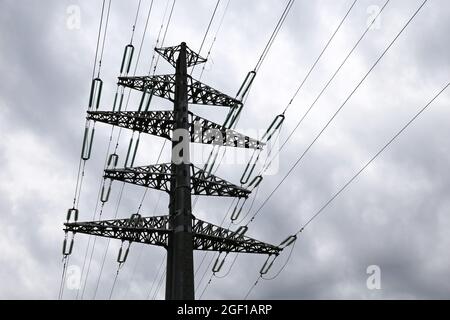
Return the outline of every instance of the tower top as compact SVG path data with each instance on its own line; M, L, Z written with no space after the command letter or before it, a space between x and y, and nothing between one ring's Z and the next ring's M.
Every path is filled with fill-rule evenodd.
M168 47L156 48L155 47L155 51L159 53L163 58L169 62L172 66L176 67L176 62L182 45L186 47L186 57L187 67L192 67L192 66L206 62L207 60L199 55L199 54L195 52L188 47L184 41L180 45Z

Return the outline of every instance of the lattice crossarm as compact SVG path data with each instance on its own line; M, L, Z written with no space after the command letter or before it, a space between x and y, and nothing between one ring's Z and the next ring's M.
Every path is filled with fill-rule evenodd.
M236 233L224 228L216 226L198 219L194 219L193 223L194 243L194 248L197 250L204 250L226 252L237 252L261 254L278 255L281 251L281 249L277 247L242 235L236 237Z
M209 144L223 146L256 149L262 149L264 143L230 129L228 129L222 125L215 123L192 113L190 113L192 118L190 124L191 142Z
M119 112L99 111L90 111L88 114L87 119L120 127L140 132L159 136L167 139L171 139L174 120L173 119L173 111L144 111L140 112L134 111Z
M176 67L176 63L181 46L177 45L178 46L167 47L155 48L156 53L157 52L167 61L174 67ZM207 60L186 46L186 57L187 67L189 67L206 62Z
M168 235L171 231L168 223L169 219L168 216L162 216L160 217L156 217L133 219L123 219L99 221L67 223L65 225L65 231L69 232L87 234L117 239L125 241L137 242L167 247Z

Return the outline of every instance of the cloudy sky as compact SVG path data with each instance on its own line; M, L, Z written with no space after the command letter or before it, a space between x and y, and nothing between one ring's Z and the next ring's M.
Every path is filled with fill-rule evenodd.
M61 273L62 224L73 199L102 1L65 1L0 0L0 70L4 78L0 87L0 284L0 299L57 299ZM300 235L288 266L274 281L261 281L249 297L256 299L335 299L450 298L450 227L449 118L450 91L446 91L375 162ZM250 226L249 236L276 244L295 232L421 108L449 82L450 68L448 34L450 30L450 4L445 0L429 0L420 12L371 73ZM238 130L263 130L283 110L354 0L297 1L257 75L238 126ZM259 206L344 101L420 5L423 0L391 0L373 30L368 33L280 154L279 166L263 181L251 213ZM286 3L280 0L231 0L201 80L233 96L248 72L253 69ZM280 136L283 142L364 31L374 12L384 4L385 0L359 0L288 111ZM124 46L129 42L138 1L113 0L101 72L104 83L101 110L111 110ZM164 249L134 244L119 276L113 295L114 299L145 299L153 296L158 269L164 258ZM164 45L175 45L183 41L198 51L216 0L177 0ZM264 257L240 254L228 276L222 279L214 278L202 297L209 299L242 299L258 276ZM108 125L98 124L92 157L87 166L80 201L80 220L90 220L94 213L110 131ZM120 241L111 241L96 295L95 290L108 240L97 238L83 299L108 299L117 267L116 258ZM144 189L126 185L119 205L120 184L116 183L102 218L128 217L137 210ZM136 75L147 75L167 0L155 0ZM232 199L201 197L193 213L201 219L220 224ZM163 140L156 137L144 136L135 165L155 164ZM167 196L150 189L143 204L142 215L167 214ZM83 267L88 236L76 235L74 249L69 263L72 277ZM227 109L222 107L190 106L192 111L218 122L222 121ZM226 163L216 174L238 184L244 165ZM133 42L139 47L150 0L143 0ZM210 277L209 254L195 277L199 296ZM201 54L206 55L227 3L222 0ZM376 265L381 272L381 290L369 290L367 268ZM131 132L123 131L119 143L119 155L124 157ZM152 109L168 108L171 104L161 99L153 99ZM170 65L160 59L156 73L171 73ZM64 299L74 299L78 291L69 285L64 292ZM132 92L128 110L135 110L140 94ZM268 275L277 272L287 257L284 252ZM234 256L230 255L222 273L228 271ZM204 256L202 252L195 254L197 268ZM162 162L169 162L169 151L166 147ZM160 299L165 295L163 285L155 296ZM197 67L192 74L197 78L202 67ZM197 153L210 149L196 146Z

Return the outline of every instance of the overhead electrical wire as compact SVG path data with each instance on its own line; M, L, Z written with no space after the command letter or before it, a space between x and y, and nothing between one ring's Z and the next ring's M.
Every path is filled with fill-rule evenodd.
M287 4L282 13L264 49L259 58L253 71L255 75L263 63L275 40L281 28L295 1L296 0L290 0ZM197 268L196 273L203 264L208 253L209 252L205 252L200 264ZM204 277L208 271L208 269L214 259L214 255L207 268L204 273L198 285L200 285ZM216 173L218 169L223 160L225 155L225 150L215 170ZM218 156L213 156L214 148L210 154L208 162L205 166L205 168L209 166L209 164L211 157L215 158ZM197 196L194 201L193 209L196 205L199 197ZM244 99L243 104L245 104L248 97L248 92ZM212 170L214 165L214 162L209 169ZM224 217L224 221L228 213L228 211ZM241 117L239 113L237 120ZM235 128L237 121L233 124ZM207 283L210 284L211 280ZM231 205L233 205L234 199ZM247 89L250 90L250 88Z
M209 30L216 14L218 6L219 6L220 2L220 0L218 0L215 6L207 28L201 44L200 46L199 55L202 49L206 38L209 32ZM160 283L158 286L155 291L153 298L155 298L157 293L159 290ZM210 54L212 46L212 44L209 51ZM191 73L192 75L193 70L192 68ZM215 36L214 41L216 40L216 37ZM226 8L227 10L228 5L228 3ZM216 35L217 37L217 34L218 30L216 33ZM225 9L224 16L226 11ZM171 12L170 17L172 14L172 12ZM195 208L195 204L194 202L194 206ZM152 287L153 289L153 285L152 283ZM170 10L173 11L173 7L172 10ZM223 16L222 19L223 21ZM159 203L159 198L158 201Z
M211 52L216 41L219 33L223 24L224 19L228 10L229 6L231 0L228 0L224 10L218 26L215 33L212 41L208 50L207 54L205 58L207 60L210 58L211 54ZM205 71L206 63L204 63L201 70L199 77L199 82L202 79L204 71Z
M167 256L167 252L165 252L165 253L157 271L156 275L153 281L152 280L152 284L147 296L147 300L150 300L150 296L152 296L153 297L152 293L153 293L155 285L159 284L159 274L161 270L163 270L164 263Z
M251 81L242 98L243 105L245 104L249 94L251 86L257 73L259 69L263 63L275 40L286 18L290 11L295 0L289 0L270 37L264 49L259 58L253 71L248 74L246 79L243 84L244 85L249 76L253 73L253 77ZM209 174L213 170L220 148L216 148L215 149L216 145L211 151L207 162L204 167L204 170ZM233 116L234 110L231 110L227 116L226 123L228 120L228 118L232 119L231 125L229 126L231 129L235 128L240 118L240 111L238 111L238 114ZM224 150L221 162L224 157L226 150Z
M216 14L216 12L221 0L217 0L216 4L213 11L212 15L209 21L208 25L201 43L200 47L197 54L201 56L201 52L203 48L205 41L210 29L212 23ZM195 66L197 65L194 65L191 70L190 75L192 75L195 69Z
M112 239L108 238L104 254L103 256L99 274L97 278L97 279L93 295L93 300L95 300L98 291L101 278L104 268L105 263L111 240ZM122 184L121 189L119 194L119 198L117 202L115 213L113 219L117 219L119 210L120 202L122 198L124 190L124 184Z
M333 40L341 28L344 23L357 2L359 0L354 0L354 1L349 8L337 27L324 47L319 55L316 59L311 67L299 85L294 93L294 94L281 114L285 114L289 107L290 107L300 91L301 90L313 71Z
M303 121L314 107L318 101L323 95L326 90L330 85L356 49L365 37L375 23L376 23L388 4L389 4L390 0L387 0L384 4L380 9L380 10L371 22L367 27L361 36L346 56L339 66L325 85L314 100L307 110L300 119L279 148L277 152L264 168L263 167L260 174L264 174L268 169L274 160L284 148L298 128Z
M154 47L154 49L156 49L158 46L163 28L164 28L164 24L168 8L170 0L167 0L161 24L159 30ZM153 66L153 61L154 63L157 54L155 50L153 52L149 70L147 75L151 75L152 70Z
M148 29L148 25L152 10L153 6L153 0L152 0L149 7L147 16L142 37L134 70L133 75L135 75L140 61L143 45L146 35ZM98 288L101 277L109 246L110 239L108 239L108 243L105 254L104 254L102 262L102 266L100 272L97 282L96 289L94 295L94 299ZM125 183L122 183L121 191L119 197L119 199L116 205L116 217L118 213L118 209L120 205L123 194L123 190L125 186ZM116 152L118 147L122 127L120 128L116 143L115 152ZM125 106L125 110L127 110L130 98L131 92L130 88ZM115 288L115 284L111 288L110 296L111 298ZM137 9L140 10L140 2ZM145 193L142 200L142 202L145 198ZM117 271L116 279L119 275ZM134 23L137 24L137 18ZM132 30L135 31L135 25ZM135 16L138 17L138 12ZM167 24L166 33L168 26ZM132 135L134 136L135 131ZM142 205L141 201L140 208ZM156 63L155 66L156 69ZM120 269L117 270L120 271Z
M166 271L167 270L163 269L163 274L162 272L159 282L158 280L158 284L152 297L152 300L155 300L159 291L162 286L163 281L164 283L165 274L166 276Z
M137 23L139 16L141 4L141 1L143 0L139 0L138 5L136 12L136 14L132 28L131 39L130 38L130 43L133 43L134 36Z
M267 55L281 28L294 3L296 1L294 0L289 0L282 14L275 27L273 32L270 37L262 53L261 54L259 59L254 69L255 72L258 72Z
M76 183L73 201L73 209L78 209L85 172L86 160L81 155L79 162ZM97 62L99 57L99 49L101 40L103 24L105 12L105 8L106 0L103 0L102 5L98 30L97 40L95 53L91 80L94 81L97 66ZM109 0L108 10L106 16L106 21L105 30L103 36L103 40L102 47L100 55L100 61L98 70L97 77L100 77L101 67L101 62L103 58L106 37L109 20L110 10L111 4L111 0ZM69 256L65 255L63 259L63 274L60 287L59 299L63 299L65 280L66 282L66 271L68 263L67 262ZM86 121L85 127L88 127L89 122Z
M170 24L172 16L176 2L176 0L174 0L171 8L169 16L164 33L163 38L161 42L161 46L163 46ZM153 74L155 74L157 65L158 65L159 60L159 56L158 56L155 63L153 71ZM121 132L122 128L119 129L119 134L117 138L116 151L118 146ZM136 68L135 66L134 74L136 74L137 66L139 62L140 52L139 50L139 52L138 59L136 63ZM130 89L128 96L125 109L126 111L128 104L130 97L131 91ZM160 153L160 157L165 146L166 141L165 141L162 147ZM122 192L121 194L117 205L117 208L120 204L122 196ZM142 199L144 200L146 195L145 191ZM103 268L102 267L99 277L100 279ZM112 289L113 291L115 286L114 285ZM125 184L126 183L123 183L123 188ZM106 257L106 252L104 258L105 259ZM134 136L134 132L133 131L133 135L132 138ZM142 47L142 42L141 44L141 49ZM102 264L103 266L104 262L104 260ZM159 36L158 34L158 38L159 40ZM142 204L143 203L141 203L140 208ZM158 39L157 42L158 44ZM153 58L152 61L153 63ZM108 244L109 246L109 241ZM112 292L111 295L112 297Z
M89 261L86 275L84 283L82 286L83 290L82 289L81 299L83 299L84 294L89 274L90 268L91 263L94 250L95 248L96 240L95 238L93 244ZM130 44L132 44L134 37L136 26L138 19L141 6L141 0L139 0L133 25L132 26L132 32L131 37ZM143 44L143 40L144 40L147 29L148 21L151 11L153 4L153 0L151 2L143 36L139 50L138 57L137 61L139 61ZM104 168L106 168L107 161L111 143L113 138L114 126L112 127L108 146L106 154L106 158ZM96 213L99 202L102 186L104 180L102 177L99 191L99 195L97 199L96 206L94 213L94 220ZM102 201L99 218L100 219L104 208L105 202ZM87 248L86 249L85 258L86 259L89 251L90 239L89 239ZM86 260L84 259L82 274L84 270ZM118 146L118 142L117 141L114 153L115 154ZM77 291L77 296L78 298L79 291ZM128 95L127 106L128 104L129 97ZM137 62L136 64L135 73L137 66ZM109 14L109 8L108 10L108 16Z
M161 43L161 47L162 45L163 47L165 40L168 30L172 17L174 11L175 3L176 5L176 0L174 0L170 11L169 16L164 33ZM155 74L157 65L159 61L160 55L156 55L156 62L153 70L153 74Z
M215 272L211 272L211 275L199 298L201 299L212 282L213 277L221 279L226 277L230 274L232 269L236 262L239 255L239 253L236 253L235 257L232 262L228 270L225 274L221 276L217 276ZM234 224L236 225L241 223L250 213L256 200L260 185L259 184L256 188L255 194L249 207L246 214L241 218L240 222L234 222L232 219L228 228L229 228ZM212 258L207 266L203 275L200 281L199 286L217 255L216 253ZM234 200L230 206L225 215L220 226L222 226L226 218L231 211L232 206L233 208ZM205 254L202 260L200 265L202 264L207 254ZM269 157L273 149L270 149L268 155ZM225 262L228 252L223 259ZM239 200L238 202L236 205L239 205ZM278 130L278 135L280 132ZM267 157L266 161L269 159ZM242 208L245 203L244 203L241 208Z
M351 5L344 16L341 20L337 27L334 31L324 47L305 76L289 101L287 105L282 112L283 116L284 114L292 104L295 99L302 88L314 70L320 60L323 56L326 51L348 17L350 13L356 4L357 0L355 0ZM259 184L255 191L255 195L253 198L249 208L243 218L240 219L241 223L249 215L254 205L259 189ZM263 169L267 165L271 155L272 150L270 150L263 165ZM276 141L281 131L281 125L278 131L277 129ZM211 282L212 278L213 274L212 273L210 281L208 281L208 286ZM206 289L206 286L202 294L203 295ZM283 16L288 8L287 6L284 13ZM205 257L203 257L201 264L203 262ZM259 161L259 155L256 160ZM239 222L234 224L241 224ZM233 263L234 265L235 259ZM282 18L279 19L282 20Z
M265 46L263 51L257 62L256 66L253 71L256 78L257 71L264 61L267 55L270 50L272 45L278 34L278 33L282 26L295 0L290 0L285 7L281 16L278 21L276 26L269 39ZM212 158L216 159L218 155L213 156L215 148L210 153L208 161L205 165L205 170L210 164L210 159ZM250 91L250 87L249 87L242 103L245 104L248 97L248 92ZM234 128L237 124L236 120L230 128ZM199 197L197 196L194 202L194 208L196 204ZM219 167L224 157L224 153L218 165ZM213 168L215 160L211 166L209 171L211 172ZM237 121L240 117L240 114L238 114ZM216 173L218 168L215 169Z
M165 40L168 30L176 2L176 0L174 0L170 11L169 16L164 33L161 43L162 47L164 44ZM169 1L167 1L163 17L161 26L159 30L155 46L154 48L156 49L160 40L161 33L164 28L164 22L166 15L168 7ZM142 207L144 201L147 195L148 189L146 188L141 199L140 203L138 207L137 213L139 213ZM135 271L140 260L142 255L142 246L132 273L132 278L134 277ZM164 142L159 153L158 159L157 159L156 163L158 163L161 157L163 151L166 145L167 140L164 140ZM155 59L155 50L153 50L153 54L150 66L149 75L151 72L152 67ZM157 66L159 61L159 55L155 63L153 70L153 75L155 75ZM161 193L158 198L157 204L154 210L154 216L158 207L159 201L160 203ZM129 291L130 285L127 290L127 292Z
M321 130L315 137L305 150L296 161L286 174L260 206L256 211L249 222L249 223L254 220L256 216L260 213L262 209L293 171L315 143L320 137L340 112L346 105L347 103L379 63L386 54L401 35L414 19L423 7L427 2L429 0L425 0L414 13L407 22L382 53L368 71L363 77L337 110Z
M285 113L294 100L314 69L317 64L343 24L356 3L356 1L354 1L334 32L322 51L302 81L291 99L285 108L283 114ZM363 35L355 45L346 58L325 87L319 96L319 98L334 78L356 48L375 22L377 21L378 17L384 9L390 0L387 0L383 7L381 9L379 13L368 26ZM267 158L259 175L261 176L267 171L274 159L280 152L284 144L277 152L275 156L269 161L266 161L270 158L270 154ZM242 219L246 218L250 212L248 211L246 215ZM247 225L252 222L252 219ZM260 158L258 156L257 160ZM252 203L251 207L254 205Z
M410 126L411 126L416 119L422 114L447 90L450 85L449 81L427 104L423 107L385 144L380 148L378 152L359 169L338 191L305 222L294 234L294 236L297 236L304 231L306 227L322 213L323 213L326 208L343 192L371 165L404 131ZM288 258L281 268L273 277L269 278L259 277L257 282L253 285L246 296L247 298L250 293L256 286L260 279L267 280L272 280L279 276L284 270L288 263L291 257L293 249L293 245L291 251L291 252Z
M307 221L295 234L296 235L300 234L304 229L326 209L340 194L366 170L389 146L412 124L423 112L427 110L430 105L450 86L450 83L447 83L442 90L441 90L421 109L381 148L375 155L340 188L320 209L309 219Z
M447 83L442 90L441 90L421 109L376 153L354 176L349 180L304 224L300 228L295 234L291 236L295 239L294 246L298 235L332 203L371 163L393 143L419 116L450 86L450 83ZM385 50L362 80L356 87L326 125L316 138L324 131L329 124L335 117L345 104L351 97L379 62L417 15L427 2L429 0L424 0L418 8ZM293 249L291 249L291 253L282 268L272 277L265 280L275 279L284 269L288 263ZM260 279L264 279L261 273L256 282L251 287L245 298L247 298L259 282ZM293 172L292 171L304 155L304 152L294 165L289 172ZM283 181L288 177L289 173L281 180ZM279 189L280 183L274 190Z

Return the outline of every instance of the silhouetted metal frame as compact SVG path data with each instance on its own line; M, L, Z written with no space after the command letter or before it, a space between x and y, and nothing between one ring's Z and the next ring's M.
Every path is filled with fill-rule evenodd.
M87 119L121 127L124 128L165 138L171 140L174 123L173 111L120 111L115 112L103 111L88 112ZM250 149L261 149L264 143L230 129L189 112L189 127L191 142L198 143Z
M141 91L152 92L154 96L166 99L173 102L175 98L175 75L170 74L168 75L142 76L126 77L119 77L118 85L119 85ZM192 104L196 104L220 106L225 106L233 108L237 108L242 105L242 102L223 93L199 81L194 79L189 75L187 75L188 103Z
M169 228L170 222L170 215L163 216L143 217L135 218L85 222L65 223L65 231L77 233L88 234L127 241L142 243L163 247L167 247L168 234L173 231ZM192 230L194 237L194 250L209 251L232 252L278 255L282 249L277 247L254 239L246 236L235 236L235 232L195 218L192 221Z
M173 165L169 163L137 167L105 170L104 177L110 179L164 191L170 194L170 186L173 175ZM207 175L205 171L191 164L190 166L191 172L191 194L196 195L217 196L221 196L245 198L249 197L250 191L246 189L233 184L213 175Z

